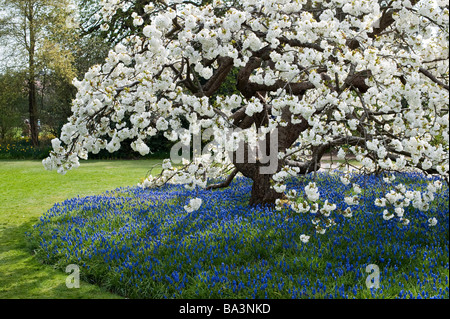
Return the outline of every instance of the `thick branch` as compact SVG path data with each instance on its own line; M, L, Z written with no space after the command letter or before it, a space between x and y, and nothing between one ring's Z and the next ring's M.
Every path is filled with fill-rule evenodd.
M307 174L311 172L317 171L321 167L320 163L322 158L326 152L330 147L346 144L351 145L357 145L361 143L365 143L364 138L354 137L340 137L330 142L322 145L315 148L313 152L312 159L305 162L301 162L288 159L284 159L284 163L290 166L296 167L300 168L300 174Z
M441 81L436 78L432 73L422 67L418 70L432 81L437 84L441 86L448 91L449 91L449 85L447 85Z
M239 70L237 78L237 89L242 93L244 97L249 98L253 96L255 92L248 90L247 85L248 87L249 79L253 71L261 66L262 60L261 58L255 57L251 57L247 63L246 66Z
M316 162L312 160L307 162L301 162L290 160L285 160L285 164L286 164L292 167L296 167L300 169L300 170L299 174L304 175L316 171L321 168L320 167L320 162Z
M212 77L208 81L203 87L203 92L204 96L208 96L209 97L213 95L220 87L225 80L227 76L232 69L233 65L233 59L229 57L219 59L219 66Z
M234 169L224 182L218 184L214 184L207 187L206 190L212 190L221 188L225 188L229 186L239 171L237 170L239 169Z

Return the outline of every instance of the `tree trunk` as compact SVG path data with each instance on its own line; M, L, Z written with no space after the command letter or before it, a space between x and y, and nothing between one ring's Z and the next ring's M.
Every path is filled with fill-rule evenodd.
M38 137L39 135L38 122L37 114L36 93L36 85L34 79L30 78L29 89L29 113L30 121L31 141L33 146L37 146L39 145L39 141Z
M253 183L250 202L249 204L253 206L256 205L274 205L276 200L277 199L281 199L283 196L283 194L278 193L270 187L271 175L262 174L256 175L253 179Z
M265 158L264 163L260 163L263 158L257 158L260 154L255 154L255 150L249 146L248 142L241 141L239 144L238 150L230 154L233 163L237 171L249 179L253 180L250 202L249 204L253 206L256 205L274 205L276 200L277 199L282 198L283 194L279 194L273 189L271 187L272 176L281 169L281 163L276 161L274 170L270 170L273 164L273 163L266 161L270 158ZM262 144L270 144L268 135L264 141L259 141L261 150ZM266 150L270 149L274 151L270 146L266 145ZM262 156L268 156L267 152L263 152Z
M37 110L36 87L35 76L36 70L34 58L35 53L36 37L35 32L33 4L28 2L28 14L27 16L29 24L29 45L28 49L29 59L29 81L28 86L29 108L30 125L31 141L33 146L39 146L39 136L38 121Z

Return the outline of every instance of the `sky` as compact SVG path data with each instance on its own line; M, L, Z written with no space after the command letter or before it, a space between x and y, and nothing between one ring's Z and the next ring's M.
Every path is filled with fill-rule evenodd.
M19 54L16 52L14 52L14 44L10 38L4 37L0 37L0 72L4 72L8 68L13 68L19 64ZM6 11L3 7L0 11L0 20L7 15Z

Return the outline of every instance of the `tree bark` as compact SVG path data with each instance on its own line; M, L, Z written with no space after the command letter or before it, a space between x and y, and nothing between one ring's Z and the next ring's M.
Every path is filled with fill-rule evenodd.
M31 138L31 142L33 146L37 146L39 145L39 141L38 137L39 135L38 120L37 114L36 91L36 85L35 81L33 77L30 77L29 82L29 110L30 124Z
M33 3L28 3L27 17L29 25L29 43L28 47L29 63L28 88L29 115L30 119L31 141L33 146L39 146L39 135L38 122L37 109L36 86L35 76L36 74L36 70L34 58L35 52L36 38L34 20L34 16Z
M272 175L258 174L253 178L253 183L252 187L250 203L249 204L253 206L260 205L271 205L275 204L276 199L281 199L283 196L283 194L277 192L271 188L271 181Z

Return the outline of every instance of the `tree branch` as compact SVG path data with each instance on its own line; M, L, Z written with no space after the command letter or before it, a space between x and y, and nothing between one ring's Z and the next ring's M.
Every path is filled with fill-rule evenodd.
M441 81L436 78L432 73L425 69L421 67L422 68L419 68L420 73L421 73L427 77L432 81L437 84L441 86L448 91L449 91L449 85L447 85Z
M208 97L212 96L220 87L225 80L229 73L233 67L233 59L229 57L219 59L219 66L212 77L208 81L203 87L203 94Z
M227 178L224 182L218 184L214 184L207 187L206 190L212 190L221 188L225 188L229 186L239 171L236 167L232 172Z

